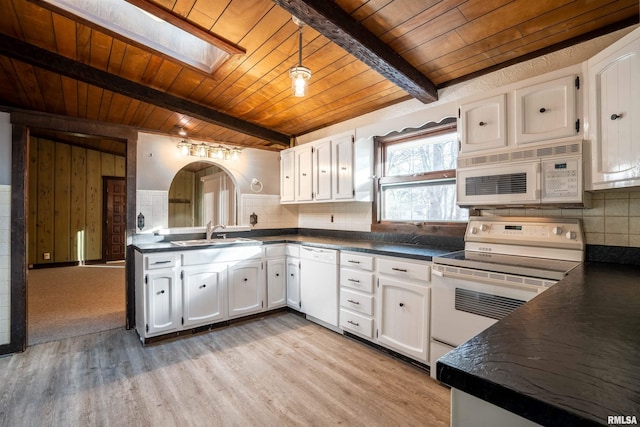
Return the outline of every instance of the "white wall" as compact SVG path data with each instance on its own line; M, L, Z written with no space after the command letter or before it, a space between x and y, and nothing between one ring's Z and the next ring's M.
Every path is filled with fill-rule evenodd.
M137 189L136 193L138 213L142 213L145 218L145 226L142 232L149 232L168 227L168 191L175 174L184 166L195 161L209 161L226 171L233 179L241 195L269 195L278 196L280 191L279 176L279 152L247 148L243 148L238 160L211 160L182 155L177 148L180 138L148 133L139 133L137 149ZM239 224L244 225L249 224L250 209L241 205L249 199L240 196L240 217ZM262 182L262 190L256 193L257 187L251 188L251 183L254 178ZM290 227L297 227L297 217L292 221L288 220L277 224L286 223ZM267 217L263 215L260 223L261 229L264 225ZM195 144L202 141L190 140ZM269 203L266 199L263 205Z
M0 345L10 343L10 233L11 170L11 132L10 115L6 113L0 113Z

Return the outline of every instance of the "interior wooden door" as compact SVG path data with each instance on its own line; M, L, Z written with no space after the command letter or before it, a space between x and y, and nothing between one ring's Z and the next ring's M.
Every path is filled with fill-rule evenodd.
M125 254L126 209L126 182L124 178L110 177L104 179L104 212L103 217L105 221L104 225L103 258L107 261L125 260Z

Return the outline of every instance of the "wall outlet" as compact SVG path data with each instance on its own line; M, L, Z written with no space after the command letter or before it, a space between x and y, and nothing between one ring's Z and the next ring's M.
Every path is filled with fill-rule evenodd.
M50 260L51 258L51 256L49 252L44 252L43 255L43 259L46 260Z

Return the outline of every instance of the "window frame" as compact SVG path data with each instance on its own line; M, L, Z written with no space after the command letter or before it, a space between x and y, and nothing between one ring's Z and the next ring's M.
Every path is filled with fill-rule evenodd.
M452 169L416 174L408 176L385 176L386 166L386 151L387 147L395 144L408 142L428 136L436 135L457 130L457 121L455 117L448 117L437 123L430 122L419 128L409 129L400 132L396 132L383 136L374 136L374 159L375 177L372 216L372 231L385 232L403 232L415 234L424 234L463 237L468 221L394 221L382 220L382 185L387 184L398 184L403 183L410 184L415 182L453 180L455 186L456 170ZM470 210L470 216L476 211Z

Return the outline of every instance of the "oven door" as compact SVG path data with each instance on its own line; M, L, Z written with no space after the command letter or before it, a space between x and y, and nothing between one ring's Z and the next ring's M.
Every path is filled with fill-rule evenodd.
M458 274L453 277L440 270L447 270L441 266L434 266L432 273L432 313L431 336L433 340L449 346L456 347L478 334L547 288L525 285L504 285L496 283L483 282L473 279L474 272L486 276L488 272L469 269L457 268ZM470 278L457 277L462 273Z
M457 202L461 207L500 205L523 205L540 203L540 161L533 161L501 165L493 165L459 168L456 173L457 197Z

